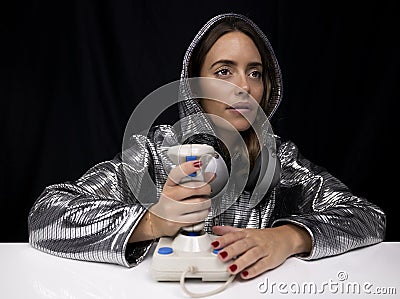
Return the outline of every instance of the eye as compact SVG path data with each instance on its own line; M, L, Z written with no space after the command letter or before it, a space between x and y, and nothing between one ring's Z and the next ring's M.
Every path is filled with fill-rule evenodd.
M256 70L255 70L250 73L250 77L258 79L262 78L262 73L260 71Z
M231 74L230 70L226 68L222 68L224 69L221 69L215 72L215 76L216 75L219 77L225 77Z

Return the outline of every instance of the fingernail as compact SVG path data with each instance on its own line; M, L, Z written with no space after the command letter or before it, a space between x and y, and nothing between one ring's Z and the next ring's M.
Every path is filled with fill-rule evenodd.
M219 246L219 242L217 241L215 241L210 244L215 248Z
M249 273L247 272L249 271L246 270L242 271L242 275L243 277L247 277Z
M237 265L236 264L232 264L229 268L231 272L232 272L236 271L237 267Z
M218 254L224 259L226 258L228 254L227 253L226 251L223 251Z
M195 161L193 164L193 166L197 168L201 168L203 163L202 161Z

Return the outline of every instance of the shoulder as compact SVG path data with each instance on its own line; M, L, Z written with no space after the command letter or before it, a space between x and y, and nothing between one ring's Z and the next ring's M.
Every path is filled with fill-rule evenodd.
M143 132L140 134L133 134L128 137L124 138L123 148L123 152L134 152L140 150L146 150L152 152L163 147L169 146L177 144L179 138L173 126L167 125L158 125L150 128L147 132Z
M161 146L163 143L167 146L173 145L177 144L179 139L178 134L174 127L170 125L158 125L153 127L149 130L148 137L149 141Z
M285 139L279 136L276 136L276 146L277 154L280 158L281 160L284 159L284 160L296 158L299 154L299 150L297 146L293 141L289 139Z

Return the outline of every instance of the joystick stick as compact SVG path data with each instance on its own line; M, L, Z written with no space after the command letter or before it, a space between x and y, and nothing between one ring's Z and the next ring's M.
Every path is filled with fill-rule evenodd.
M193 226L184 227L175 238L167 237L160 238L154 252L151 266L153 278L158 281L181 281L182 288L184 286L183 281L187 278L198 278L204 281L224 281L228 282L232 281L234 277L226 270L227 266L217 257L218 251L212 249L211 244L216 236L209 234L204 231L204 223L202 222ZM211 183L213 191L211 197L223 188L228 179L228 172L225 164L222 158L217 154L212 146L201 144L187 144L174 146L168 149L167 153L174 164L178 165L186 161L195 160L200 160L204 163L202 169L189 175L179 183L184 184L189 183L194 181L201 182L205 181L204 174L207 172L213 172L217 173L217 178L216 182Z

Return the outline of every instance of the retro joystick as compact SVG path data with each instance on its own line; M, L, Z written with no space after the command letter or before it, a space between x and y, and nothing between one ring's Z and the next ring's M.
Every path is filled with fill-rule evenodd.
M175 165L178 165L185 162L197 160L201 160L203 164L202 169L189 175L181 180L179 183L190 188L193 185L199 182L202 183L206 181L205 176L204 178L205 173L215 173L218 179L214 180L211 184L212 190L210 197L212 197L216 194L221 191L228 179L228 172L224 161L215 151L213 147L205 144L187 144L183 145L179 145L168 148L167 154ZM200 223L182 228L182 231L187 234L194 236L200 233L204 227L204 222L200 222Z
M212 249L211 244L216 236L209 234L204 231L204 221L192 226L184 227L174 238L168 237L164 237L160 238L153 255L152 264L152 275L155 280L160 281L180 281L183 288L185 278L199 278L205 281L224 281L229 282L233 279L231 274L226 271L227 265L217 258L218 251ZM170 147L166 153L176 166L186 161L196 160L200 159L203 163L202 169L188 176L181 180L180 184L191 184L191 182L205 182L204 174L207 172L213 172L217 174L216 179L210 183L212 188L211 198L222 190L228 179L228 171L224 161L215 151L213 147L205 144L187 144Z

